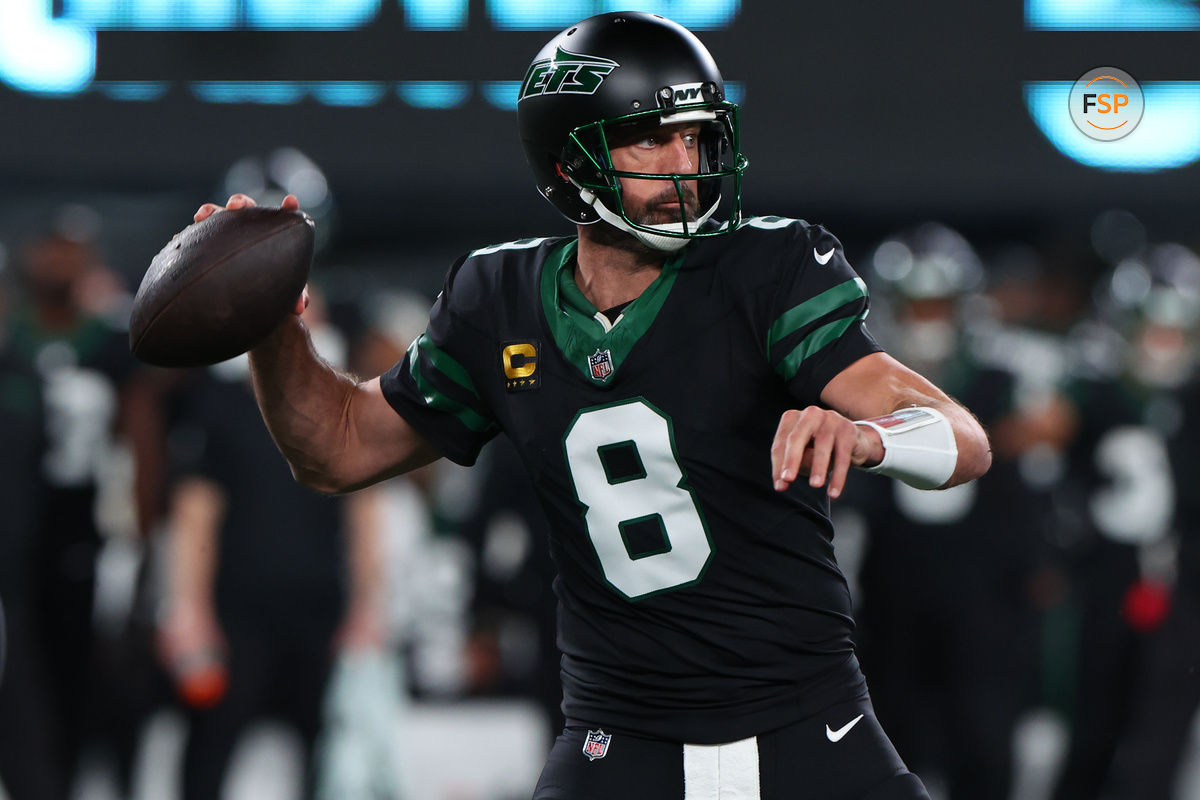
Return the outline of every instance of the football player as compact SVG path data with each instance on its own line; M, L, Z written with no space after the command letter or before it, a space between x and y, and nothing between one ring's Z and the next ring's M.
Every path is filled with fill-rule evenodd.
M1200 257L1180 243L1157 243L1122 260L1098 287L1098 318L1077 326L1073 343L1078 355L1069 389L1078 416L1078 430L1069 447L1066 475L1057 492L1064 513L1058 527L1062 559L1071 588L1058 613L1071 621L1076 636L1066 639L1074 669L1070 708L1070 740L1054 800L1081 800L1097 797L1169 798L1196 705L1190 687L1195 660L1188 592L1191 543L1178 554L1182 592L1174 594L1182 604L1163 628L1170 605L1169 586L1176 568L1177 533L1191 526L1195 455L1189 422L1195 419L1196 330L1200 330Z
M882 352L863 326L869 299L835 237L821 227L782 217L741 217L738 108L727 100L715 61L694 34L661 16L623 11L589 18L555 36L534 59L520 88L517 120L539 191L578 227L576 236L521 239L476 250L452 265L426 331L392 370L365 383L340 374L315 357L303 325L290 318L250 354L263 416L299 480L326 491L348 491L444 457L471 465L485 442L504 431L521 452L551 524L566 729L557 740L534 796L539 799L786 797L924 798L927 792L896 754L875 718L851 642L850 597L833 555L828 502L840 495L850 466L874 469L931 490L979 477L991 463L986 436L974 418L931 383ZM230 209L253 202L234 195ZM724 196L728 219L716 221ZM198 220L219 209L205 204Z

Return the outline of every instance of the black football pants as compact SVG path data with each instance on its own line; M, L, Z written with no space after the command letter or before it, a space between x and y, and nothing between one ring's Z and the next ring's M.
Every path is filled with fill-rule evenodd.
M745 800L929 800L921 781L908 771L878 723L868 698L836 705L811 718L759 736L724 745L689 745L613 732L605 744L597 745L592 736L591 758L585 750L589 740L588 728L569 728L556 740L534 795L534 800L718 800L721 796Z

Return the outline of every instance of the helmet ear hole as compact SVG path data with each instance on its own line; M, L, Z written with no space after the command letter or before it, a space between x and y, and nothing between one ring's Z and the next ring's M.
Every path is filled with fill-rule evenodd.
M574 174L584 171L586 166L585 159L581 156L568 153L561 162L557 165L558 173L565 179Z

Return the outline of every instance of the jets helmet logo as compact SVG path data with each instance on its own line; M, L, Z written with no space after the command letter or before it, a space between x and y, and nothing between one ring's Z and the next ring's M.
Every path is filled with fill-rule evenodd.
M519 100L539 95L562 94L594 94L606 78L620 64L609 59L570 52L559 46L552 58L539 60L531 64L520 89Z

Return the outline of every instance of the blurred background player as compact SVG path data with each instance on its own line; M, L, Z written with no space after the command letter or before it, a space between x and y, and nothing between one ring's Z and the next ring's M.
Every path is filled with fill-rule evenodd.
M1071 373L1068 389L1078 424L1068 449L1065 476L1056 490L1055 545L1067 589L1060 602L1049 608L1046 619L1047 663L1054 664L1060 689L1055 700L1068 722L1069 744L1055 794L1058 800L1096 797L1109 767L1118 736L1128 721L1133 671L1144 635L1160 625L1165 609L1159 584L1171 560L1169 533L1176 507L1176 491L1165 444L1180 420L1172 394L1183 376L1157 362L1153 353L1143 351L1143 336L1174 270L1160 258L1175 248L1140 249L1119 264L1096 285L1096 314L1071 330Z
M161 654L189 711L183 770L184 800L217 800L230 758L248 724L264 716L277 716L292 724L299 736L306 765L320 728L324 694L338 649L376 649L387 643L377 494L368 491L346 498L327 498L297 484L262 424L249 383L248 362L242 357L195 374L188 385L172 448L176 478L171 497L165 614L160 632ZM345 345L339 334L321 320L320 302L308 312L320 352L337 363L344 363ZM300 780L305 798L313 795L311 777Z
M105 665L122 658L128 604L95 606L95 598L105 594L96 577L105 545L122 541L136 564L140 536L157 512L161 458L161 417L153 375L132 360L121 324L126 295L118 278L101 260L96 243L101 218L83 205L60 208L45 232L27 241L17 254L18 290L8 307L3 334L8 360L39 377L44 404L46 449L37 473L44 485L45 507L32 543L33 563L26 578L28 589L27 619L44 665L56 775L68 788L74 779L89 730L101 716L107 721L106 742L115 746L119 763L128 765L139 721L133 702L115 710L107 704L113 696L129 697L141 691ZM114 637L94 638L94 617L112 612Z
M1172 313L1160 313L1147 320L1139 337L1143 356L1156 365L1155 371L1173 373L1172 383L1182 381L1174 395L1179 405L1165 413L1179 412L1176 429L1168 440L1168 454L1177 489L1177 507L1173 531L1179 546L1169 598L1170 611L1161 627L1149 633L1134 671L1129 720L1122 733L1102 797L1106 800L1165 800L1189 797L1179 785L1185 749L1200 700L1200 684L1195 675L1200 656L1200 496L1191 484L1200 471L1200 452L1191 433L1200 423L1200 381L1197 376L1197 336L1200 319L1200 296L1192 289L1168 293L1158 305L1161 312L1174 305ZM1150 622L1162 607L1150 593ZM1155 570L1160 587L1165 584L1161 562Z
M383 521L385 558L388 570L388 624L403 655L409 685L417 695L428 698L460 697L475 687L492 683L492 665L487 662L488 654L475 654L471 647L469 619L474 592L471 581L476 562L472 548L459 536L460 528L481 504L479 480L455 464L434 464L378 484ZM376 374L394 364L428 325L430 301L416 292L391 290L371 293L362 304L365 327L353 352L355 374Z
M957 800L1008 799L1013 776L1012 737L1018 716L1031 697L1034 680L1037 618L1028 590L1035 567L1039 528L1046 523L1048 502L1044 488L1031 484L1021 469L1022 459L1052 431L1056 407L1052 391L1035 391L1013 364L999 361L983 346L1002 334L1012 340L1017 331L1005 329L984 293L983 263L960 234L937 223L927 223L879 244L871 261L880 314L872 316L881 339L900 360L928 376L969 407L991 431L995 459L986 479L939 492L921 492L898 481L873 478L858 479L850 504L866 517L869 542L861 573L862 598L858 638L862 645L864 666L881 719L904 757Z
M248 362L244 356L189 375L175 393L177 404L171 442L173 483L168 517L164 599L158 634L159 653L187 713L188 728L182 766L183 799L222 797L230 760L251 723L270 717L285 720L298 736L303 774L295 777L301 796L312 797L316 789L315 744L322 727L327 688L340 654L381 652L392 643L385 612L385 565L380 528L385 524L375 490L336 500L320 496L297 485L262 425L249 382ZM222 187L245 187L277 203L289 192L303 197L318 225L317 254L323 252L337 229L333 196L319 166L296 148L280 147L261 155L248 154L230 165ZM314 303L306 315L324 357L342 366L348 362L348 341L329 320L322 294L313 292Z
M1065 553L1071 584L1070 606L1078 632L1070 749L1055 798L1096 798L1111 764L1113 797L1168 798L1195 706L1187 690L1194 682L1195 640L1188 637L1187 608L1177 610L1168 629L1160 629L1169 608L1168 590L1176 574L1176 530L1183 534L1180 566L1186 576L1192 546L1188 542L1194 491L1188 478L1196 464L1186 424L1194 415L1195 332L1200 313L1200 258L1183 245L1169 243L1144 247L1122 259L1097 287L1098 317L1079 326L1077 348L1081 357L1072 389L1081 426L1072 448L1064 504L1079 516L1060 517L1060 531L1070 537ZM1116 764L1112 763L1119 738L1125 742ZM1191 579L1182 579L1184 599Z
M13 798L66 798L67 788L60 748L59 719L53 712L45 653L34 622L35 552L45 510L46 486L41 474L46 447L41 379L31 367L14 356L0 324L0 507L3 511L3 523L0 527L0 591L6 624L6 663L0 678L0 781ZM0 288L0 323L6 322L5 310L13 302L7 286Z

